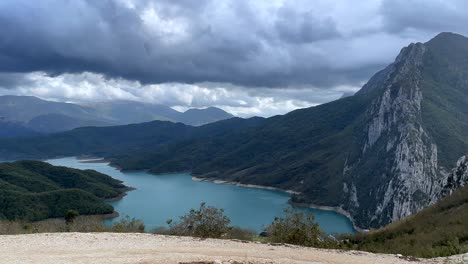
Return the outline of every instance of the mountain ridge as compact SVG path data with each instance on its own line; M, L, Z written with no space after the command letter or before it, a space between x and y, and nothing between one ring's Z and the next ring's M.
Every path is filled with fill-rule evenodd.
M0 116L1 120L20 124L21 126L39 133L51 133L60 132L86 126L110 126L149 122L156 120L176 122L181 122L188 125L198 126L209 123L234 117L234 116L218 108L196 109L190 109L185 112L179 112L167 106L161 105L121 100L106 102L79 104L56 102L43 100L33 96L18 96L6 95L0 97Z

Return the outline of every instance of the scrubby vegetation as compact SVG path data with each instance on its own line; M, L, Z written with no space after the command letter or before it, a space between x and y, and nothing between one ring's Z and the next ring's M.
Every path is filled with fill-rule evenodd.
M176 235L183 235L206 238L219 238L230 230L230 219L224 215L224 210L209 206L202 202L199 209L191 209L189 213L181 217L179 222L174 223L172 220L168 220L169 228L170 233Z
M127 217L121 219L117 222L114 223L109 230L109 231L113 232L124 233L129 233L127 232L134 233L141 233L145 231L145 226L142 220L141 220L134 218L130 218L129 216L125 216Z
M9 163L0 163L0 219L30 221L36 221L50 218L63 217L70 210L74 210L78 214L82 215L105 214L113 213L113 207L105 203L105 199L116 197L122 194L127 189L121 182L103 174L90 170L80 170L53 166L47 163L38 161L20 161Z
M446 256L468 252L468 186L441 200L436 204L420 212L401 221L391 224L384 228L367 233L349 237L344 237L338 246L342 248L353 249L383 253L396 253L420 257L429 257Z
M275 218L261 236L254 231L244 229L230 225L230 221L222 209L215 208L202 203L198 209L192 209L178 221L168 220L168 227L155 229L150 232L157 234L209 238L236 239L250 241L259 241L273 243L282 243L325 248L369 251L377 253L392 253L425 258L459 254L468 252L468 186L415 215L381 229L369 232L335 238L326 235L321 231L312 214L287 210L284 216ZM20 234L52 232L145 232L145 224L140 220L128 217L123 218L111 226L104 225L101 216L79 216L75 211L68 211L65 218L44 220L35 222L11 221L0 221L0 234Z
M312 214L287 210L284 216L276 218L266 229L263 238L254 232L230 226L230 220L224 215L222 210L202 204L198 210L192 210L182 218L180 222L174 223L170 221L169 229L158 229L153 232L161 234L217 238L232 238L246 240L260 240L264 242L294 244L298 245L337 249L360 250L378 253L392 253L425 258L454 255L468 252L468 187L466 187L421 212L401 221L392 224L384 228L366 233L362 233L335 238L326 236L315 221Z
M270 241L272 242L294 244L308 246L318 246L323 241L323 233L320 229L318 224L315 222L314 217L311 213L297 212L290 210L285 210L285 217L276 217L272 224L268 226L266 230Z
M199 209L191 209L186 215L182 216L178 222L174 222L171 218L167 222L170 228L160 228L153 230L153 233L181 236L189 236L205 238L226 238L231 239L252 240L257 234L253 231L247 230L236 227L230 226L230 219L224 214L224 210L209 206L202 202Z
M0 235L28 234L37 233L71 232L108 232L131 233L140 233L144 232L145 227L142 221L137 219L126 217L109 226L105 225L101 216L76 216L71 222L63 218L48 219L34 222L26 222L17 220L15 221L10 221L6 220L0 221Z

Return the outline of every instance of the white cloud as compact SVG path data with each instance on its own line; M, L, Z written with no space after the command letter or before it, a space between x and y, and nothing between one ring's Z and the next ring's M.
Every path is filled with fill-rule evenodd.
M64 74L51 77L41 71L22 75L23 81L17 85L15 89L0 89L0 94L30 95L49 100L81 103L118 100L131 100L143 102L167 105L179 110L185 110L191 108L202 108L212 106L219 107L237 116L248 117L256 115L266 117L279 114L283 114L296 109L315 105L339 98L345 92L356 91L358 87L341 86L331 90L295 88L282 89L260 88L254 89L218 83L205 83L191 84L171 83L143 85L136 81L129 81L124 79L106 78L101 74L87 72L78 74Z
M140 13L140 17L142 20L146 30L147 34L154 35L155 39L160 41L166 45L176 44L183 41L188 39L190 35L189 30L188 21L182 17L162 17L159 13L155 4L149 3L145 9Z

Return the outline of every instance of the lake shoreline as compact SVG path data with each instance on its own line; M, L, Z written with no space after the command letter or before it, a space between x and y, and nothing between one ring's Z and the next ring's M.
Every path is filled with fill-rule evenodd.
M290 195L295 194L300 194L300 192L295 191L291 190L287 190L275 187L259 185L249 184L244 184L239 182L235 182L223 180L207 178L204 178L192 176L192 181L197 181L204 182L202 181L212 182L216 184L224 184L247 188L252 188L270 190L282 192L286 193ZM352 224L353 228L358 232L364 232L367 230L357 226L354 219L349 212L340 207L326 206L318 205L310 203L293 203L290 198L288 202L293 207L309 208L328 211L333 211L344 216L349 219Z
M239 182L235 182L217 179L203 178L192 176L192 180L201 182L203 181L212 182L216 184L221 184L232 185L240 187L249 188L261 189L277 191L284 192L290 194L298 194L300 193L292 190L286 190L275 187L259 185L251 184L244 184Z
M118 201L122 199L129 194L126 192L132 191L137 189L133 187L127 187L123 189L122 188L122 193L118 195L115 197L105 199L106 202L113 202Z
M290 199L289 204L290 204L294 207L309 208L328 211L333 211L340 214L344 216L350 220L352 224L354 229L358 232L367 232L368 230L360 227L356 224L354 219L349 212L340 207L327 206L319 205L311 203L298 203L292 202Z
M115 212L109 214L105 214L91 215L92 216L97 216L104 220L107 219L111 219L119 217L120 215L117 211L113 211Z

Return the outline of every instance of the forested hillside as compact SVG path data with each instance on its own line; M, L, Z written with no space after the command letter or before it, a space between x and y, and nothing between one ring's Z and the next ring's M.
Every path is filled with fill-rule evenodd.
M39 161L19 161L8 163L0 163L0 219L34 221L48 218L65 216L68 210L74 210L84 215L113 213L113 207L104 202L105 199L117 197L128 189L121 182L103 174L90 170L85 171L63 167L58 167Z

